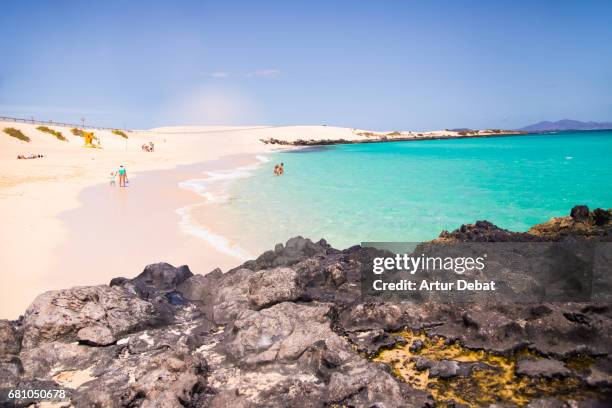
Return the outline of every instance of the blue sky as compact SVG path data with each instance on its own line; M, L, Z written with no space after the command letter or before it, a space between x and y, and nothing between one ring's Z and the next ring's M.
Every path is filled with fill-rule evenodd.
M0 20L0 114L75 122L84 116L88 123L119 127L142 128L178 124L324 124L384 130L471 127L515 128L541 120L571 119L612 121L612 1L302 1L213 1L25 1L4 2Z

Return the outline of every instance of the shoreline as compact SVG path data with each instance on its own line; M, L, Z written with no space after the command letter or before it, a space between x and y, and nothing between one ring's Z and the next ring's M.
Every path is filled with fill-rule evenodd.
M222 128L195 128L193 134L183 134L183 128L176 135L160 134L150 131L132 133L128 140L103 132L95 133L101 136L104 149L82 149L82 138L72 135L68 129L57 127L68 138L67 142L59 141L35 129L34 125L0 123L1 126L13 126L20 129L32 139L30 143L21 142L7 136L0 139L0 211L6 215L0 234L0 268L3 272L0 278L0 285L8 289L0 302L1 318L16 318L38 293L68 285L73 286L84 280L79 275L92 276L92 272L81 270L71 264L75 256L82 257L74 249L63 251L74 240L79 243L83 237L74 237L62 218L62 214L81 208L80 194L87 189L107 185L109 171L121 164L127 165L128 177L138 184L140 176L145 172L169 170L242 154L262 154L287 148L266 146L258 141L259 130L227 127ZM89 254L89 265L95 265L98 257L109 257L115 255L98 243L82 251ZM44 158L32 160L15 160L16 155L25 152L44 153ZM155 153L141 153L140 144L151 140L156 143ZM71 270L76 279L68 281L66 270ZM107 283L106 275L94 278L99 282ZM147 265L155 253L148 251ZM171 208L170 216L178 217ZM221 137L226 143L217 143ZM200 249L194 246L196 252Z
M201 176L206 173L230 172L259 163L254 158L268 152L248 153L226 156L193 164L178 165L169 169L139 171L130 176L130 185L126 188L100 183L84 186L78 191L75 206L59 211L53 218L61 231L61 236L52 247L52 255L44 258L44 273L22 273L20 279L38 283L6 294L2 302L3 318L16 319L39 293L71 286L106 284L114 277L123 274L131 274L149 264L159 262L188 265L194 273L206 274L216 268L229 269L247 260L222 251L212 240L223 239L231 243L231 239L217 234L207 226L197 221L187 227L185 217L189 215L188 207L208 204L200 193L179 186L184 182ZM209 238L203 237L202 233L209 233Z
M392 134L374 134L371 139L348 139L309 140L299 139L291 141L271 138L259 140L265 144L287 146L310 146L314 147L319 146L346 144L390 143L391 142L409 142L439 140L460 139L483 138L506 137L524 136L535 135L545 133L559 133L557 132L533 132L511 131L472 134L460 135L453 131L447 133L425 135L426 132L415 135L413 131L408 133L412 135L408 137L396 136L389 136Z
M541 136L555 134L562 134L576 132L606 132L612 129L592 129L588 130L568 130L546 131L502 131L502 134L497 132L459 135L454 131L449 131L448 134L444 134L421 136L414 136L415 132L407 132L413 136L407 137L390 136L384 134L380 134L373 139L358 139L348 140L344 139L330 140L304 140L300 139L291 141L276 139L260 139L264 144L285 146L306 147L314 147L331 145L352 144L384 143L399 142L410 142L440 140L464 139L483 138L494 138L528 136L533 136L537 135ZM428 133L441 133L439 132L423 132L423 134Z
M271 160L267 157L257 153L257 155L244 155L241 165L235 165L228 169L218 168L203 171L204 177L192 178L179 182L177 187L196 194L204 200L178 208L174 212L180 216L179 225L182 231L205 241L219 252L235 258L237 262L243 262L256 257L232 238L228 236L227 231L220 233L218 227L212 220L217 218L215 209L233 199L228 193L228 189L233 182L239 179L253 177L252 172ZM223 226L231 225L230 230L235 231L233 227L238 220L228 221L224 219Z

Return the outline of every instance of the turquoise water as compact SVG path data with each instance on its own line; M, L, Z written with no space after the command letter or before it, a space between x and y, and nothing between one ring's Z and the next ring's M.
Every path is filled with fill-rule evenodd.
M302 152L286 152L269 155L271 161L254 171L253 177L236 180L230 187L231 199L224 209L241 219L239 242L264 242L267 249L271 242L283 242L289 237L300 235L314 239L325 238L336 247L343 248L364 241L421 241L437 237L442 230L452 230L463 224L485 219L505 228L522 231L553 216L567 215L574 204L586 204L592 207L612 207L612 131L596 131L508 137L346 145L339 145ZM285 175L277 178L271 174L275 162L285 162Z

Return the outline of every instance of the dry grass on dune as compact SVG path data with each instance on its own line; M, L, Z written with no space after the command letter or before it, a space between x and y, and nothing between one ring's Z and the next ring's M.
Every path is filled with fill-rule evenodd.
M29 142L32 140L27 136L22 133L22 131L11 127L7 128L4 128L3 132L9 135L22 141Z
M51 134L51 135L55 136L58 140L63 141L68 141L68 139L62 135L62 133L58 131L52 129L46 126L38 126L36 129L42 132Z
M111 131L113 134L118 135L126 139L128 139L128 135L124 132L120 130L116 130L116 129Z
M70 130L73 135L77 136L84 137L84 131L80 129L74 128L73 128Z

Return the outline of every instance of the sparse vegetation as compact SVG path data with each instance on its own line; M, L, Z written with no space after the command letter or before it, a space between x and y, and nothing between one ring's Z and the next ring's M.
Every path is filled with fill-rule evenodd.
M21 130L15 129L17 128L4 128L3 132L9 135L22 141L29 142L32 140L27 136L22 133Z
M38 130L42 132L48 133L54 136L59 140L63 141L67 141L67 138L63 136L61 132L52 129L46 126L38 126L37 129Z
M76 136L84 137L84 131L80 129L76 128L72 128L71 131L72 134Z
M356 134L361 136L368 137L374 137L379 136L379 134L372 132L364 131L362 132L356 132Z
M118 135L126 139L128 138L128 135L123 131L115 129L116 130L112 130L112 133L116 135Z
M393 131L393 132L388 133L387 136L395 137L396 136L400 136L402 135L401 132L397 131Z

